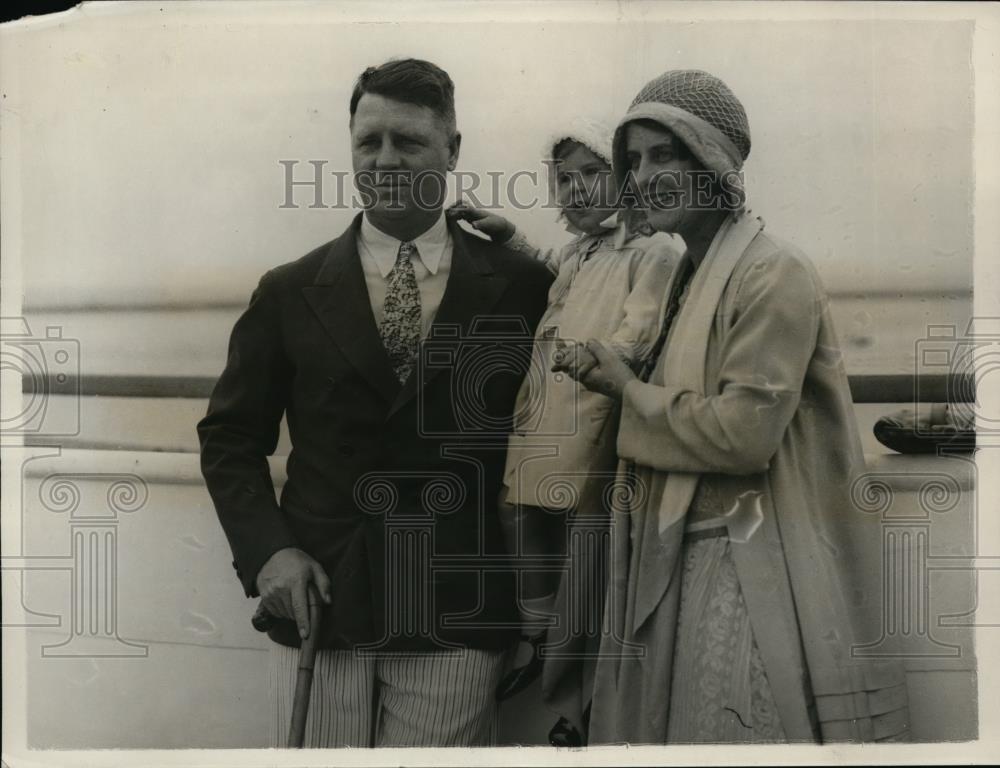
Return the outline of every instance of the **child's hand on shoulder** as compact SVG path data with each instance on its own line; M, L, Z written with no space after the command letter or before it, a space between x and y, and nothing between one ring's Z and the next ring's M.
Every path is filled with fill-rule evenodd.
M486 235L494 242L502 244L510 240L515 232L515 225L502 216L470 206L462 199L445 211L450 219L457 221L465 220L475 229Z

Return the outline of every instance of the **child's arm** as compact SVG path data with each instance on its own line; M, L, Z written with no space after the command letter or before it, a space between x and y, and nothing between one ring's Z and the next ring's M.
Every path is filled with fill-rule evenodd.
M679 253L668 243L653 242L633 257L635 261L631 276L631 290L624 304L624 319L608 340L608 347L633 369L650 353L660 331L660 317L670 276L679 259Z
M539 248L533 245L521 231L515 228L514 235L504 244L507 248L521 252L533 257L540 261L555 275L559 274L560 267L567 251L567 247L559 248Z
M618 327L604 343L634 372L650 353L660 333L661 313L670 276L681 256L669 242L651 242L640 248L632 248L632 254L622 253L622 258L632 258L634 262L630 271L630 292L624 303L624 318ZM552 370L568 373L580 382L597 365L597 361L584 342L566 343L557 339L557 349L553 356Z
M536 258L548 267L553 274L558 274L561 249L540 249L531 244L520 230L511 222L503 216L469 206L461 200L448 209L448 215L455 220L465 220L475 229L486 235L494 242Z

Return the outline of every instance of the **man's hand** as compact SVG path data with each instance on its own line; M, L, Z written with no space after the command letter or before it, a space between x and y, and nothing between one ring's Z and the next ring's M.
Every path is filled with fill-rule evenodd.
M501 244L509 241L515 232L515 226L505 218L497 214L490 213L470 206L463 201L459 201L447 210L447 216L453 220L465 220L475 229L486 235L494 242Z
M582 367L577 368L577 375L572 371L568 372L589 390L603 394L617 400L621 400L625 386L636 377L632 371L620 357L596 340L587 341L587 348L596 360L596 365L579 374Z
M321 564L300 549L288 547L278 550L266 562L256 577L256 584L264 606L273 616L292 619L296 622L301 638L305 639L312 629L309 625L309 587L313 584L326 604L332 603L331 583Z

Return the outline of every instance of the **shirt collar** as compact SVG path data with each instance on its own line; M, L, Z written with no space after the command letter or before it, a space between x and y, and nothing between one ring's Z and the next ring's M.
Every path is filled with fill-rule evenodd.
M362 242L371 254L382 277L387 277L395 263L400 245L402 241L380 230L371 223L366 215L363 215L359 236ZM436 274L450 237L445 216L443 212L431 227L412 241L417 248L418 256L429 273Z
M583 231L570 222L564 214L560 213L558 218L563 222L565 230L576 236L588 236ZM609 215L605 220L601 222L601 226L606 229L615 230L618 226L618 213L616 212Z
M597 243L601 241L608 241L614 249L620 249L628 239L628 231L624 221L619 219L618 213L614 213L602 222L601 226L605 228L603 232L596 234L586 234L566 220L565 229L576 236L577 241L581 243Z

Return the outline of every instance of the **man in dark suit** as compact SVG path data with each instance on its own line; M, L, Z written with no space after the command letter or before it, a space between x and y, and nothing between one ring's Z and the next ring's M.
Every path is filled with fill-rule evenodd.
M320 631L307 746L467 745L490 744L495 724L494 690L520 623L495 508L516 392L529 366L533 333L545 306L550 276L541 264L465 232L443 215L444 176L457 162L460 147L450 76L430 62L400 59L363 72L349 102L353 167L365 210L339 238L265 274L231 335L228 359L199 428L204 474L248 598L257 596L280 621L271 631L272 742L287 724L300 638ZM280 502L276 500L266 457L274 452L284 415L292 444ZM307 604L310 588L326 603L321 627L309 627Z

